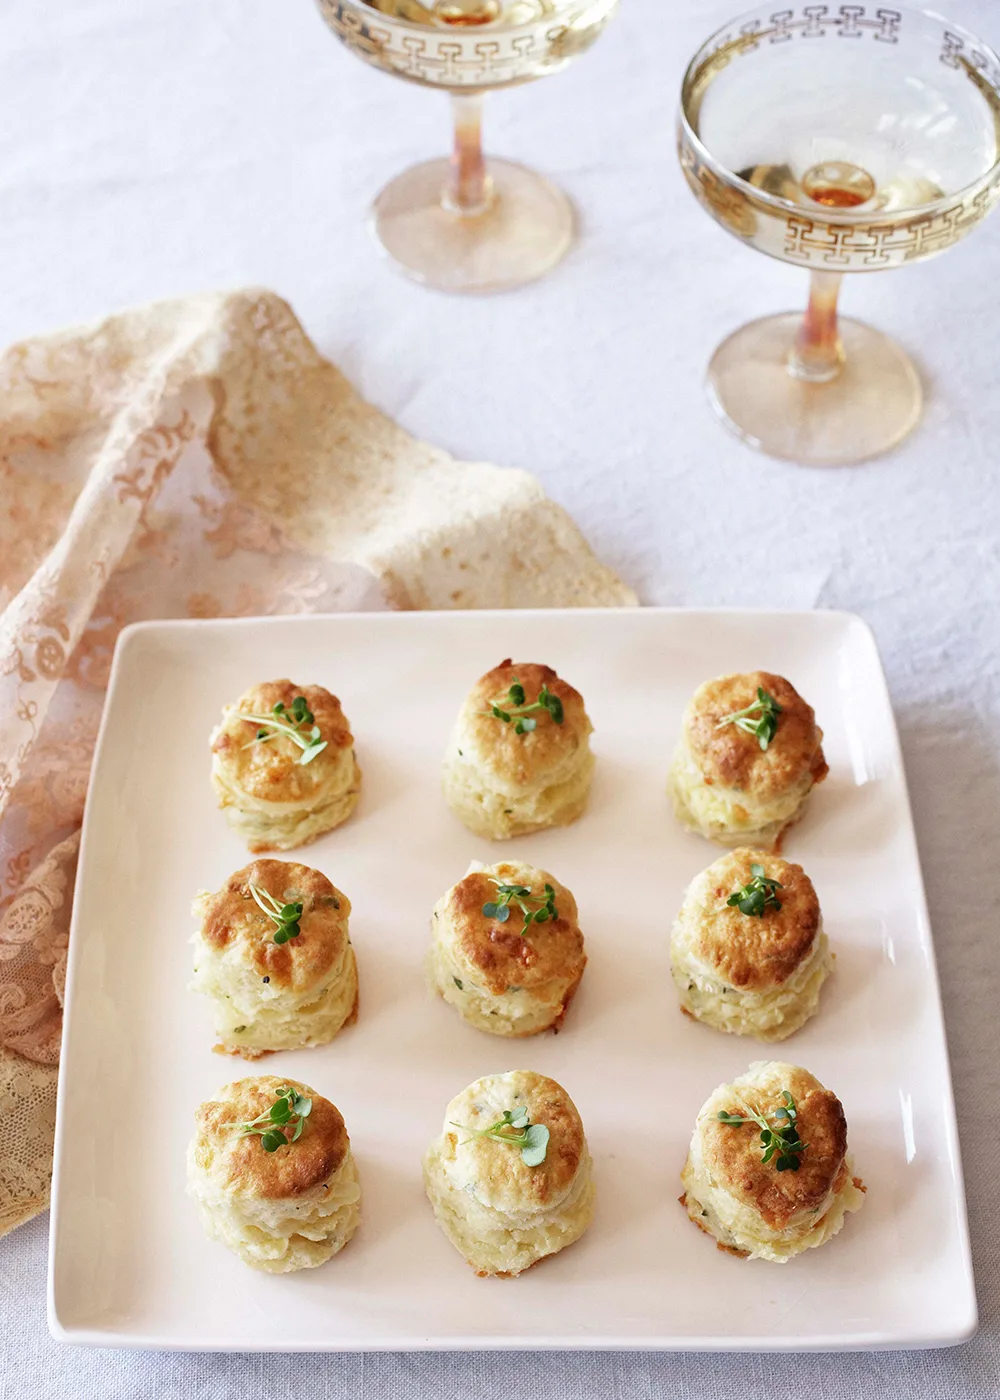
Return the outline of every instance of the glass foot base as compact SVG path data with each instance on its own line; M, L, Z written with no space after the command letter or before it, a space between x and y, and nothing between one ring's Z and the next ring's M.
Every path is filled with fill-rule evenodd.
M490 159L487 164L493 183L493 203L481 216L463 217L446 210L440 202L449 174L449 161L440 158L408 169L383 189L373 204L372 228L378 243L398 269L422 284L452 293L480 293L506 290L540 278L560 261L573 243L576 222L569 198L542 176L508 161Z
M801 323L801 314L787 313L758 320L736 331L719 346L709 366L707 384L712 405L726 426L748 444L769 455L810 465L845 465L877 456L898 444L918 422L922 407L922 391L918 375L904 351L884 334L852 319L840 318L840 332L846 358L840 374L827 383L812 383L793 377L788 368L788 357Z

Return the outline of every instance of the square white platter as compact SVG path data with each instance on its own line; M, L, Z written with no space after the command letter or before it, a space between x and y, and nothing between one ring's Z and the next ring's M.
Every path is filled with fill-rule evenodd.
M961 1170L932 942L895 724L875 642L860 619L837 613L583 611L378 614L140 625L125 632L117 651L87 810L73 922L59 1107L50 1268L50 1327L60 1340L110 1345L250 1351L466 1348L832 1349L947 1345L970 1336L977 1320ZM363 1226L344 1253L318 1269L277 1277L255 1273L205 1236L184 1187L184 1156L197 1103L255 1067L214 1054L209 1006L189 990L193 894L219 885L250 858L217 809L209 785L208 736L223 705L256 681L285 676L331 688L351 721L364 777L361 802L350 822L300 853L349 894L361 986L360 1021L328 1047L274 1056L257 1069L302 1079L339 1105L349 1128L363 1186ZM786 674L816 708L831 771L784 850L813 876L837 960L816 1020L778 1048L719 1034L681 1016L669 972L668 932L688 881L720 852L677 826L665 795L665 774L687 697L707 677L757 668ZM802 1063L842 1098L867 1202L830 1244L780 1266L720 1254L678 1206L679 1178L696 1112L711 1090L762 1057ZM420 1159L452 1096L479 1075L532 1067L563 1082L580 1108L594 1158L599 1201L594 1225L578 1244L515 1280L477 1279L437 1228L422 1190ZM474 858L487 862L516 853L553 872L577 895L590 963L562 1033L512 1042L473 1031L425 988L422 971L431 907ZM442 803L439 766L453 717L473 680L506 656L551 664L583 693L595 726L596 774L590 811L576 826L497 846L469 835Z

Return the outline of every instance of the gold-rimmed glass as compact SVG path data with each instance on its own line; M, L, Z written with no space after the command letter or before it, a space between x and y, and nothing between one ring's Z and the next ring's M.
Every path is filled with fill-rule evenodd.
M907 353L881 332L837 313L843 274L888 270L937 255L976 227L1000 199L1000 61L991 49L962 27L934 14L893 5L860 3L771 4L743 14L708 39L691 60L683 80L678 128L679 157L688 184L713 219L747 246L810 271L811 289L807 311L763 318L734 332L716 351L708 370L709 399L725 424L748 443L773 456L817 464L851 463L879 455L903 439L920 418L923 389Z
M380 246L397 268L421 283L449 292L492 292L514 287L538 278L560 261L574 241L575 221L571 202L556 185L520 164L485 157L481 140L483 95L556 73L592 46L617 8L618 0L317 0L323 19L352 53L386 73L451 95L454 119L454 139L451 157L428 161L403 172L379 193L372 209L372 229Z

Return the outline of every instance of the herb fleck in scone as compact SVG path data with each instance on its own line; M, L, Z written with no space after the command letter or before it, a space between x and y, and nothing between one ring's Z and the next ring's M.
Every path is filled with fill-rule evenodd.
M778 850L783 834L802 814L810 792L828 773L822 747L823 732L816 724L813 710L786 679L765 671L725 676L705 683L694 694L685 713L680 740L670 769L669 786L678 818L686 827L724 846L750 845L767 850Z
M716 1239L718 1247L734 1255L782 1263L809 1248L823 1245L842 1228L847 1214L861 1208L866 1188L854 1172L847 1150L847 1126L841 1102L808 1071L792 1064L760 1061L733 1083L719 1086L699 1112L682 1178L685 1194L680 1198L694 1224Z
M360 1223L360 1184L343 1118L335 1106L302 1083L272 1076L242 1079L221 1089L216 1099L202 1104L195 1114L196 1130L187 1157L187 1189L197 1204L207 1235L227 1246L251 1267L275 1274L321 1265L346 1246Z
M579 693L548 666L504 661L476 683L463 705L453 731L444 764L443 791L449 806L472 833L499 841L548 828L570 824L583 814L588 800L594 764L589 742L592 726Z
M796 1031L818 1011L820 992L833 964L814 887L802 868L763 851L742 848L721 857L694 879L689 887L671 935L671 969L684 1013L719 1030L769 1041L780 1041Z
M436 1217L446 1236L479 1276L515 1276L578 1239L592 1221L594 1197L591 1161L580 1116L566 1091L553 1080L531 1071L513 1071L478 1079L448 1104L442 1136L431 1144L424 1161L425 1186Z
M576 903L570 891L547 872L522 863L506 862L486 867L473 862L465 876L436 903L431 923L432 942L427 964L429 984L473 1027L493 1034L512 1037L530 1036L560 1026L585 970L586 958Z
M252 1060L272 1051L328 1044L356 1016L358 1001L357 965L349 934L350 900L320 872L304 865L264 857L233 874L219 892L198 894L193 911L200 925L192 940L195 946L193 990L211 997L220 1050Z
M286 679L254 685L235 704L225 707L221 723L212 734L212 783L227 820L253 852L293 849L313 840L345 822L357 803L362 778L355 757L352 733L337 698L320 686L298 686Z

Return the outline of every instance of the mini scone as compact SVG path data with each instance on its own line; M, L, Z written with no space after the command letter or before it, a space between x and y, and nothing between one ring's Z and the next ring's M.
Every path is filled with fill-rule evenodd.
M487 866L472 862L466 875L436 903L431 923L432 940L427 962L428 983L473 1027L497 1035L520 1038L560 1026L587 964L574 896L548 872L522 863L508 862Z
M668 783L679 821L690 829L724 846L752 845L764 849L778 849L785 830L801 816L811 790L828 772L822 748L822 731L816 724L813 710L785 678L765 671L724 676L707 682L696 691L685 712L680 739L671 766Z
M802 868L763 851L741 848L719 858L691 882L671 934L671 969L684 1013L719 1030L767 1041L780 1041L799 1029L818 1009L820 990L831 969L832 960L814 887Z
M847 1213L860 1209L866 1188L854 1172L847 1150L847 1125L840 1100L805 1069L786 1063L760 1060L733 1083L718 1087L699 1112L682 1178L685 1194L680 1198L694 1224L716 1239L719 1248L735 1255L782 1263L807 1249L823 1245L842 1228ZM778 1141L762 1141L762 1131L778 1133Z
M220 1050L252 1060L272 1051L328 1044L357 1015L358 974L349 934L350 900L319 871L304 865L262 857L232 875L217 893L200 892L192 909L200 924L192 940L195 946L193 990L211 997Z
M276 1274L321 1265L346 1246L360 1223L360 1184L344 1120L337 1108L304 1084L270 1075L243 1079L221 1088L215 1100L202 1103L195 1114L196 1129L187 1154L187 1190L196 1202L208 1237L222 1242L251 1267ZM273 1122L275 1111L284 1122Z
M338 699L321 686L299 686L286 679L256 684L223 711L222 721L211 736L213 787L229 825L245 840L251 852L292 849L313 840L345 822L357 804L361 777L354 751L352 734Z
M449 1103L441 1136L429 1147L424 1160L425 1187L437 1221L453 1245L480 1276L514 1276L578 1240L592 1220L594 1196L591 1160L579 1114L566 1091L555 1081L532 1071L512 1071L478 1079Z
M442 785L447 803L471 832L497 841L575 822L582 815L588 800L594 762L589 743L592 726L579 693L547 666L531 663L514 664L508 658L477 681L460 710L446 754Z

